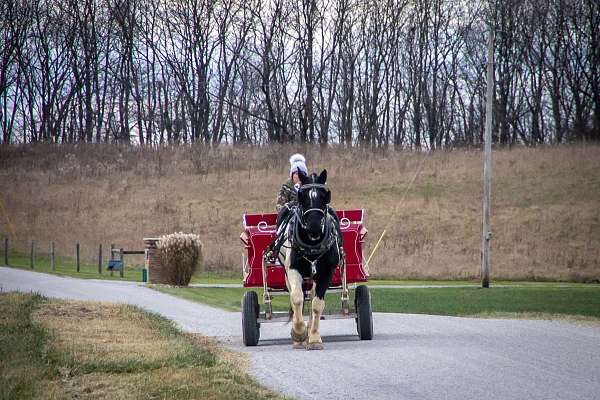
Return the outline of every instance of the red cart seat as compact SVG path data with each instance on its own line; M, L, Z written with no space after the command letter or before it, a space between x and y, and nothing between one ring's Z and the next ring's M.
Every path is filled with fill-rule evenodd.
M244 230L240 237L246 248L247 256L243 262L244 280L244 287L263 287L262 266L263 253L275 237L276 213L268 213L266 214L243 214L243 221ZM337 210L344 242L344 249L346 256L346 271L348 283L364 282L368 281L368 274L365 270L362 249L362 245L368 230L363 226L364 209ZM272 289L286 289L284 268L280 263L267 264L267 286ZM341 270L339 264L336 269L330 287L336 287L341 286Z

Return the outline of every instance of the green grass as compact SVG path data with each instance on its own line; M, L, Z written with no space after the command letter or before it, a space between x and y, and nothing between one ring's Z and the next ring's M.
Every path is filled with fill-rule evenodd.
M380 289L372 292L372 303L374 311L459 316L467 316L483 314L506 313L522 314L526 313L553 314L600 318L600 287L595 285L588 287L502 287L486 289L478 288L442 288L420 289Z
M221 273L200 271L196 273L192 278L191 283L194 284L200 283L205 284L242 284L242 279L240 274L234 274L230 272Z
M61 276L68 276L85 279L104 279L115 280L138 281L142 280L142 266L130 265L125 264L124 277L120 279L119 271L114 271L112 275L106 268L108 263L107 259L103 262L101 275L98 272L98 264L80 261L80 271L77 273L76 263L75 259L64 257L55 257L55 270L52 271L50 257L45 255L36 255L34 262L34 266L33 271L53 274ZM31 266L30 255L15 254L11 254L9 258L9 266L20 269L31 270Z
M370 279L368 282L368 286L389 285L426 285L430 286L441 285L477 285L479 282L460 280L412 280L390 279Z
M582 285L578 287L567 287L543 286L522 287L500 287L485 289L473 287L407 289L371 289L373 312L413 313L438 315L465 316L503 314L537 314L588 317L600 319L600 285ZM154 286L157 290L190 300L233 311L240 311L243 293L248 289L226 288L183 288ZM327 309L334 310L339 309L339 293L329 293L326 299ZM289 300L287 296L279 296L274 298L274 309L284 311L288 309ZM262 290L258 290L260 300L262 297Z
M113 280L142 281L142 270L144 267L140 265L128 264L125 258L125 264L124 277L121 279L118 271L114 271L111 277L111 272L106 270L108 261L104 259L102 267L102 274L98 273L98 264L84 261L80 261L80 271L77 272L75 259L67 257L55 257L55 269L52 270L51 265L50 256L46 254L40 254L35 256L33 271L85 279L102 279ZM192 278L191 283L216 284L237 284L241 283L241 277L232 274L231 272L221 273L202 271L195 274ZM20 269L31 270L31 265L30 256L14 252L9 255L9 266ZM2 258L2 266L5 260Z
M382 285L417 286L415 285L432 286L466 286L481 287L481 281L465 280L406 280L384 279L373 279L368 281L368 286L375 287ZM548 281L492 281L491 285L518 287L588 287L593 286L593 284L572 282Z
M46 379L51 379L57 375L55 368L44 361L44 345L48 335L42 327L32 322L31 315L32 311L42 300L41 296L33 295L9 294L0 294L0 399L32 398L35 394L36 382Z

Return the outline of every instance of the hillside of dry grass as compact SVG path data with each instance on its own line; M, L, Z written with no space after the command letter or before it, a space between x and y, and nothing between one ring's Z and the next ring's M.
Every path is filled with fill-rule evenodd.
M214 151L199 147L148 149L104 145L68 146L38 146L0 149L0 234L25 251L29 240L34 238L43 251L53 239L60 254L72 254L76 240L81 243L83 256L92 259L97 256L98 243L141 250L142 238L178 231L199 233L204 240L205 269L236 274L240 270L242 247L238 238L241 231L241 215L245 212L273 212L277 192L289 169L287 158L296 150L305 153L310 170L328 168L334 207L338 209L360 207L367 209L367 226L370 232L366 255L385 228L387 235L372 260L371 271L377 277L456 279L475 278L479 276L482 187L482 153L478 150L459 150L433 153L375 152L339 149L322 150L316 147L223 148ZM496 279L526 279L587 281L600 279L600 147L596 145L566 146L494 150L493 158L492 213L492 277Z

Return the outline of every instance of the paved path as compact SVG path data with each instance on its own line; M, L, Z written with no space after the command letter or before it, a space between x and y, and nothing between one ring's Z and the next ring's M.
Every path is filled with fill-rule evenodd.
M282 393L301 399L586 399L600 399L600 327L553 321L497 320L402 314L374 313L375 338L371 341L359 341L352 320L323 321L322 328L326 350L319 352L292 350L289 341L289 326L278 324L262 325L259 347L243 348L240 337L240 315L193 303L148 289L136 283L75 279L0 267L0 286L2 290L34 291L50 297L101 301L126 302L163 315L173 320L184 330L217 337L228 347L248 353L251 359L251 373L264 384Z

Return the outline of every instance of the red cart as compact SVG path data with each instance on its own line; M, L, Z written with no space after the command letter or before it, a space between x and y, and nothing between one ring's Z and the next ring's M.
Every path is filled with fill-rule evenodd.
M266 249L274 239L277 214L270 213L266 214L243 214L244 230L240 236L246 250L246 256L243 260L244 287L263 287L263 307L258 306L258 294L254 291L246 291L242 303L242 321L243 341L246 346L254 346L258 343L261 323L278 322L286 322L290 319L288 312L273 312L272 297L278 294L287 294L284 266L277 262L270 262L265 255ZM334 313L324 313L321 319L336 319L355 318L357 325L357 331L361 340L371 340L373 333L372 316L370 294L366 285L356 285L353 308L349 303L349 289L355 286L354 284L367 282L369 275L364 262L362 246L368 230L364 227L364 210L359 209L337 211L343 237L345 258L335 270L328 292L341 292L341 311ZM311 295L312 279L306 278L303 283L304 301L312 301ZM304 310L309 309L305 304Z

